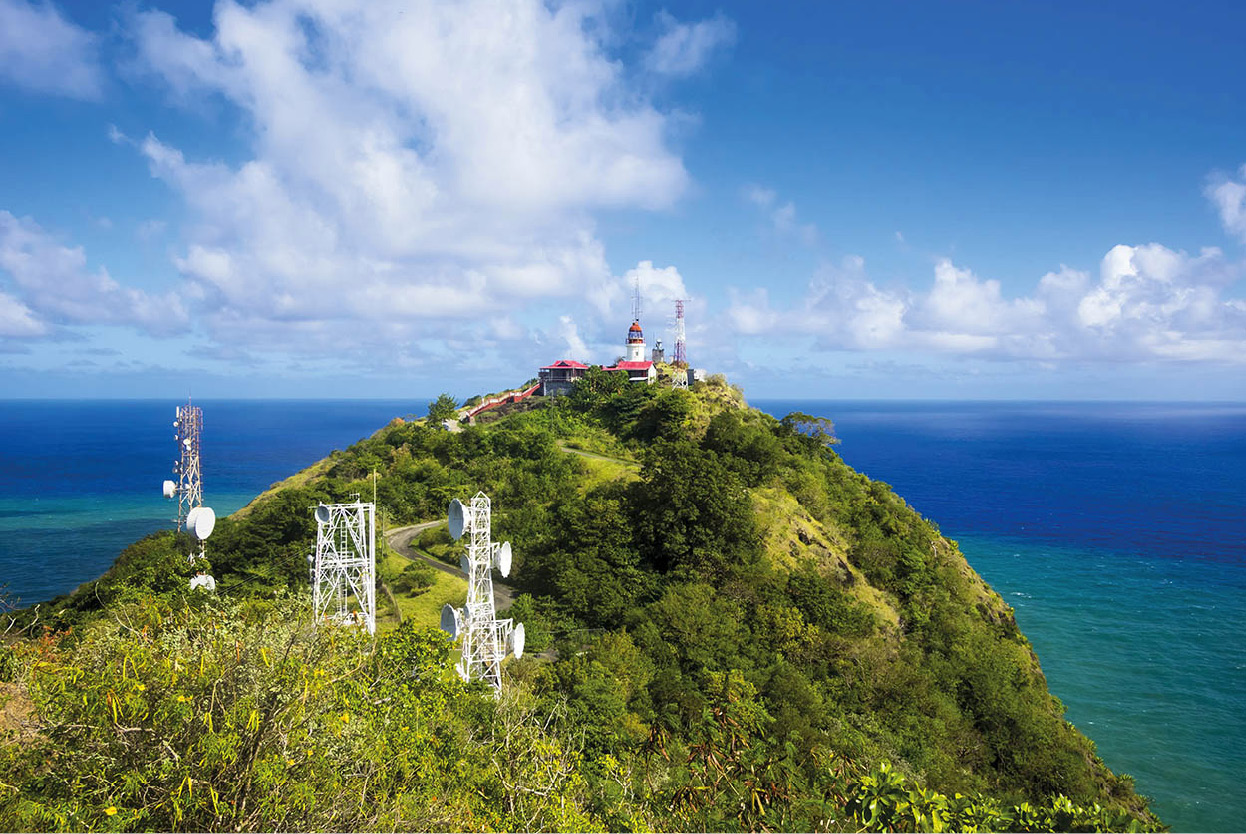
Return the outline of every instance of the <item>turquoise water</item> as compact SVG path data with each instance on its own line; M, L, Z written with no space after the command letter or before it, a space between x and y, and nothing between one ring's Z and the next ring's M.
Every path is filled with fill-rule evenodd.
M1139 791L1152 797L1154 810L1176 831L1241 831L1246 797L1241 780L1246 773L1246 747L1243 743L1243 695L1246 691L1246 656L1241 639L1246 630L1246 568L1212 561L1184 561L963 535L960 546L973 566L1015 609L1018 623L1037 651L1051 690L1067 705L1067 718L1095 741L1102 757L1114 770L1134 775Z

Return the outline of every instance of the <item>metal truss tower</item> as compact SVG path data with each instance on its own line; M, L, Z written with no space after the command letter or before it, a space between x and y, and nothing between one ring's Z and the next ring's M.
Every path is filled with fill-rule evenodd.
M686 335L684 315L684 305L685 299L675 299L676 309L676 336L673 360L672 364L675 369L673 376L673 386L679 388L687 388L689 383L688 376L688 364L686 354Z
M478 492L467 506L456 500L450 504L450 534L456 540L466 533L468 537L467 551L462 564L468 579L467 601L463 609L456 609L449 605L443 607L442 626L453 637L462 635L462 658L456 669L464 680L484 680L497 692L501 687L501 664L506 654L513 651L516 657L522 656L525 637L523 624L513 624L513 619L497 620L493 591L492 570L496 567L505 577L510 573L511 549L509 542L498 544L491 541L491 501L483 492Z
M176 432L175 436L180 452L180 460L174 463L174 473L178 479L175 487L178 500L178 514L176 519L178 530L182 529L191 510L203 505L203 496L200 449L202 426L202 410L188 402L187 406L177 407L174 425Z
M341 624L360 624L365 626L370 634L375 634L376 588L375 563L375 504L361 502L357 499L351 504L320 505L314 510L317 526L317 544L312 564L313 610L315 623L328 620ZM353 596L358 609L352 613L349 601Z

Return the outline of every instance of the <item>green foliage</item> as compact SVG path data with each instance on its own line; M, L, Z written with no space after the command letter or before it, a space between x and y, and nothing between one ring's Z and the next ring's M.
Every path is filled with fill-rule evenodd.
M422 423L396 422L319 464L299 485L276 490L217 526L209 553L222 598L187 594L189 538L161 532L132 545L102 579L19 619L17 627L53 626L48 636L18 641L0 657L0 671L31 698L39 732L0 746L8 793L0 797L0 822L11 828L332 829L1100 830L1159 825L1127 779L1112 775L1064 716L1009 608L974 575L954 545L884 485L853 472L835 453L831 421L798 413L779 421L743 407L739 391L716 379L686 391L638 385L595 367L569 396L506 411L496 421L451 434ZM316 635L305 621L306 556L315 538L311 506L371 490L374 469L379 502L394 525L441 519L450 500L483 491L493 499L494 537L515 545L513 617L526 624L530 656L509 666L514 679L497 702L453 678L447 642L409 623L376 642L345 630ZM386 580L409 615L436 619L419 604L447 591L430 567L391 560ZM441 525L422 532L415 545L453 565L462 551Z
M452 420L457 417L458 407L454 398L449 393L442 393L428 405L428 420L434 424L440 424L446 420Z
M404 567L397 577L390 583L393 590L399 593L408 593L421 591L430 587L435 583L437 573L435 568L422 562L414 562Z

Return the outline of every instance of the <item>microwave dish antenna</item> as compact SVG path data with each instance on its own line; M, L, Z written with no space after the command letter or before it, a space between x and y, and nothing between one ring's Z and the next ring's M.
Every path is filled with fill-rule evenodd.
M351 624L364 626L370 634L375 634L376 604L375 503L362 503L356 494L354 503L318 505L314 511L317 528L316 550L311 562L313 594L312 599L314 622L326 621L344 625Z
M455 668L464 680L483 680L497 692L501 690L501 663L507 653L522 656L524 640L522 623L516 626L512 619L497 619L493 587L492 571L496 567L505 575L509 574L512 556L509 541L500 545L490 541L491 515L491 501L483 492L478 492L467 505L455 498L451 503L448 511L451 534L456 539L468 533L468 545L460 562L468 579L467 599L464 608L444 607L440 627L453 639L462 639L462 658Z
M508 540L497 547L495 564L503 578L508 577L511 569L512 559L512 547Z
M177 492L177 484L171 480L164 480L162 486L163 498L170 499L176 496Z
M197 539L204 541L210 536L214 529L216 521L216 517L214 511L211 507L204 506L198 508L194 518L192 530Z
M526 640L526 631L523 623L519 623L514 626L511 637L511 650L516 659L522 658L524 651Z
M457 499L453 499L449 504L448 520L449 532L451 539L457 541L462 537L466 529L467 520L465 506Z

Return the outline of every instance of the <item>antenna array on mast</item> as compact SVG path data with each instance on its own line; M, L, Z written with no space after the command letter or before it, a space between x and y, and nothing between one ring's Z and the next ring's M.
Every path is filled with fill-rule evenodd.
M633 279L633 317L634 321L639 321L641 317L642 307L641 302L640 283L639 274Z
M522 657L525 641L524 624L514 624L512 619L497 620L493 592L492 569L496 567L505 578L510 572L512 553L509 541L499 544L490 541L491 528L491 501L483 492L478 492L467 506L455 498L451 503L449 513L450 535L457 540L467 533L468 547L462 563L468 579L468 592L465 606L461 610L448 604L442 610L441 627L453 638L462 636L462 658L455 669L464 680L482 679L498 692L501 687L501 663L506 654L512 652L516 658Z
M164 492L166 498L178 497L177 526L179 530L185 525L188 530L187 518L190 512L203 504L201 454L202 410L188 401L188 405L177 407L173 424L180 457L174 464L173 471L177 478L176 482L165 481Z
M363 624L371 635L375 633L375 504L359 502L357 494L352 504L319 504L315 509L317 528L316 552L312 557L313 611L315 621L328 620L343 624ZM352 596L358 607L353 613L349 608Z
M216 518L212 508L203 505L203 497L200 442L202 430L202 410L188 401L188 405L176 407L174 420L175 438L180 456L173 466L173 471L178 481L164 480L162 492L166 499L178 498L178 509L175 521L179 530L184 528L199 540L199 557L204 556L205 542L214 529ZM190 562L195 562L197 556L192 552L188 557Z
M686 353L686 335L684 315L684 304L687 299L676 299L676 334L674 354L672 364L675 369L673 376L673 386L679 388L688 388L688 365Z

